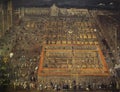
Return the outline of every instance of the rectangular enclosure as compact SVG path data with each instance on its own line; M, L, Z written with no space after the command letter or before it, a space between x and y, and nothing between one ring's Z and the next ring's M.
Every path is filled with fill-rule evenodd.
M42 50L40 62L39 67L38 75L39 77L46 76L108 76L109 74L106 62L102 53L99 47L100 46L94 45L79 45L71 44L67 45L59 44L61 45L56 44L52 44L50 45L44 45Z

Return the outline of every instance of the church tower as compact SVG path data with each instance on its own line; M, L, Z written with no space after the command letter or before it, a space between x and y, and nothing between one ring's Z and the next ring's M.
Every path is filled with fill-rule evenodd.
M59 8L54 4L53 4L50 9L50 15L53 16L58 16L59 10Z

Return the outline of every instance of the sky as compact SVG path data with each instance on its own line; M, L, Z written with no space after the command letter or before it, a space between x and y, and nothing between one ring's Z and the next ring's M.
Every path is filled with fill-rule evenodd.
M105 3L108 7L109 5L109 3L115 0L13 0L13 6L16 7L36 7L49 6L49 7L52 6L53 2L54 3L58 6L63 7L89 7L87 6L91 7L95 7L96 6L100 3ZM116 5L115 6L116 8Z

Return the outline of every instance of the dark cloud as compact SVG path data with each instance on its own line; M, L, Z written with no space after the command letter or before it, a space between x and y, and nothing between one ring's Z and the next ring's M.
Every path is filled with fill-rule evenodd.
M69 7L67 6L72 7L99 7L97 5L100 3L105 3L106 5L106 7L110 7L112 6L109 6L110 1L111 2L114 2L114 0L13 0L13 6L16 7L43 7L41 6L49 7L54 3L60 7ZM116 3L115 6L115 7L120 6L118 5L116 6ZM113 8L113 5L112 7Z

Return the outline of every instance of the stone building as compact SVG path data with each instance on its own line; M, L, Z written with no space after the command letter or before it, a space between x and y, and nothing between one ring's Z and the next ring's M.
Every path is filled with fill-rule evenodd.
M12 26L12 1L11 0L5 1L7 0L0 0L0 23L1 21L0 26L0 37L3 36L7 29L8 31Z
M28 16L33 15L39 16L37 15L42 16L80 16L81 14L81 13L85 15L87 15L85 14L89 11L87 9L83 9L69 8L70 9L66 8L63 8L59 7L54 4L50 7L43 7L45 8L37 7L32 7L26 8L28 7L23 8L25 7L22 7L18 9L19 11L20 16L23 17L26 15L30 15Z

